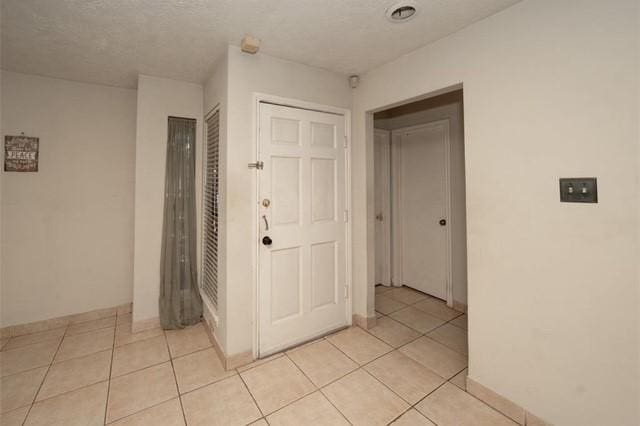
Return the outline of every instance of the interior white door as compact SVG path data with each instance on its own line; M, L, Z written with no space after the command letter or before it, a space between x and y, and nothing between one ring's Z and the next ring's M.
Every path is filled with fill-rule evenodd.
M390 190L391 184L390 169L391 165L390 146L390 132L386 130L374 129L374 160L375 212L376 216L375 220L375 284L382 284L387 286L391 285L391 231Z
M329 332L347 324L346 234L345 127L345 116L262 103L259 109L259 160L263 162L263 169L259 171L259 283L258 287L259 307L259 355L264 356Z
M448 264L449 248L447 226L448 202L449 126L447 119L400 131L400 177L399 187L400 195L401 251L402 255L401 263L403 284L442 299L447 299Z

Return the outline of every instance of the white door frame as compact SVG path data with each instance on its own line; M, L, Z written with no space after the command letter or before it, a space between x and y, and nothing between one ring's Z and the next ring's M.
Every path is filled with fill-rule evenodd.
M255 156L253 161L258 161L260 157L259 127L260 119L260 102L269 103L289 107L333 114L343 116L345 121L345 142L346 146L345 171L345 204L348 214L346 225L345 247L346 261L346 283L348 290L348 296L345 302L346 312L346 325L352 325L352 224L351 179L351 111L347 109L256 92L253 92L253 99L253 151ZM255 175L252 198L255 202L253 218L252 235L254 240L253 257L254 272L253 283L253 320L254 324L253 331L253 359L260 358L259 348L259 317L260 301L258 297L260 262L259 220L259 178L258 171Z
M402 260L402 231L401 210L402 206L401 175L402 166L400 152L401 134L406 132L419 130L433 126L446 124L450 129L450 119L440 119L417 125L395 129L391 131L392 163L391 169L392 183L392 208L396 213L392 213L392 278L394 285L403 284L401 258ZM446 241L446 302L449 307L453 307L452 246L451 181L450 175L451 163L451 147L450 138L448 135L445 139L445 211L447 223L445 227Z
M391 130L374 128L374 133L383 134L387 139L387 146L384 150L379 163L388 164L384 177L388 179L389 184L388 191L383 195L382 206L382 211L384 227L386 251L387 255L384 259L385 264L384 271L384 279L389 285L393 286L392 271L392 226L391 222L392 218L391 208L392 200L391 167ZM374 170L375 176L381 176L380 171ZM379 248L376 245L376 255ZM374 169L375 167L375 158L374 160ZM376 285L380 283L375 282Z

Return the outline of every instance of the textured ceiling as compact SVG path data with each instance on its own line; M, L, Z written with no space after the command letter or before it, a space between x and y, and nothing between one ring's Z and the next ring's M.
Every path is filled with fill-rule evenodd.
M419 12L414 19L402 24L389 23L384 16L385 9L398 0L2 0L2 69L124 87L136 87L138 73L203 83L229 43L237 45L244 34L252 34L262 40L261 52L282 58L347 74L364 72L514 4L520 0L416 0Z

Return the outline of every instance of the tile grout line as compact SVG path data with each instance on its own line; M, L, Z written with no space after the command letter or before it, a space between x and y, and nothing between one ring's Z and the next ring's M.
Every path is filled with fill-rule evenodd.
M337 411L351 426L352 424L333 402L322 392L322 388L316 385L311 379L296 362L285 353L285 355L293 364L309 381L312 385L316 388L315 391L305 395L297 400L292 402L281 408L275 411L274 413L281 410L302 399L316 392L320 392L320 393ZM340 378L344 377L349 374L355 370L350 372L340 377ZM328 384L324 385L327 386Z
M110 378L118 378L126 376L149 368L154 367L167 362L171 359L171 356L169 352L169 359L166 359L161 361L146 365L143 367L139 368L114 376L110 376ZM162 336L153 336L155 337L139 341L142 342L147 340L156 339ZM124 345L119 347L115 347L114 350L124 348L129 345ZM133 342L135 343L131 343L131 344L140 343L138 342Z
M102 318L99 318L82 322L75 323L71 323L68 325L68 329L74 327L72 326L76 326L93 322L103 321L113 319L114 323L113 325L105 326L103 327L99 326L98 328L89 330L81 331L76 334L83 334L88 332L95 331L106 328L115 327L116 327L117 323L117 314L113 314L115 315L106 316Z
M84 385L74 389L62 392L57 394L40 400L35 402L35 403L39 403L53 399L64 395L68 395L70 393L83 389L93 386L97 384L104 383L110 381L107 379L103 380L101 380L90 384Z
M269 423L266 417L266 416L257 402L256 398L255 398L244 379L241 373L238 373L238 376L242 382L245 387L245 388L251 397L260 414L261 414L261 418L264 418L268 425ZM255 420L256 421L260 419Z
M372 377L399 398L404 402L409 404L408 409L392 420L392 422L404 414L425 398L445 384L449 382L449 379L443 377L434 372L437 376L443 378L443 383L426 395L413 405L409 403L392 389L369 372L364 367L374 362L378 359L415 341L422 337L426 337L437 343L441 343L429 338L426 334L429 333L464 314L460 313L461 314L449 320L445 320L441 318L435 317L444 322L438 326L424 333L414 329L410 328L420 333L416 338L396 348L390 345L382 339L374 335L367 330L362 328L367 334L381 342L387 346L391 347L391 350L386 352L375 358L361 365L338 347L328 339L329 336L310 342L310 344L318 343L323 340L325 340L345 356L352 361L359 367L329 382L321 387L316 386L313 382L295 362L295 361L288 356L287 351L283 351L280 356L261 364L243 371L245 372L276 360L283 356L287 357L317 390L300 397L269 414L271 415L293 404L318 390L342 416L351 424L349 421L339 409L326 396L322 390L330 385L352 373L360 369L364 370L364 372ZM237 368L236 371L245 385L257 406L257 401L256 401ZM466 365L463 369L455 373L451 378L454 377L468 367ZM393 320L403 325L407 326L399 321L390 317ZM433 371L424 365L423 367L430 371ZM413 304L418 303L427 299L423 299ZM443 346L453 350L444 344ZM412 305L406 303L407 307ZM268 422L265 415L264 420ZM262 412L259 406L258 407L261 413ZM382 316L388 316L383 314L382 314ZM359 328L363 327L355 326Z
M450 320L446 320L431 314L427 312L422 311L416 308L420 312L426 315L436 319L443 322L442 323L427 331L426 333L416 329L410 325L404 322L399 319L393 317L392 314L402 311L403 309L396 311L390 313L387 317L396 321L402 324L411 329L423 334L429 333L438 328L461 316L464 314L459 315L454 318Z
M116 376L110 377L113 379L118 379L129 375L135 373L154 367L156 367L160 365L170 361L170 359L167 359L153 364L147 365L144 367L124 373L125 374L120 374Z
M10 341L10 340L14 339L13 337L8 339L5 343L0 350L0 352L10 352L15 350L24 349L34 345L41 344L48 342L52 342L57 339L63 337L61 336L57 336L59 337L54 337L46 339L36 342L24 344L20 346L14 348L4 349L9 345ZM61 329L63 327L59 327L57 330ZM21 337L23 336L19 336L17 337Z
M164 337L165 343L168 353L174 378L174 382L176 387L176 389L184 423L187 424L186 415L183 404L179 386L178 383L174 365L173 361L173 357L171 351L168 340L166 330L163 330L162 334ZM165 402L167 401L162 401Z
M227 377L223 377L207 383L196 387L187 391L181 393L181 396L187 395L196 391L200 390L204 388L221 382L232 378L237 375L239 375L238 373L234 373L234 374Z
M446 384L449 383L456 387L457 389L457 386L450 382L451 379L461 373L465 369L469 367L466 367L456 373L448 379L445 379L445 381L430 392L410 407L416 409L417 413L418 412L426 418L433 423L437 425L437 423L430 418L415 407ZM465 390L459 389L466 393L469 393Z
M399 351L400 348L409 344L423 337L428 337L424 335L420 335L415 339L401 346L383 354L371 360L366 363L361 365L354 360L348 355L338 347L332 343L329 339L325 339L333 346L354 362L360 367L348 373L320 388L321 391L328 386L333 383L360 369L364 370L364 371L375 379L401 399L403 401L407 403L407 401L372 374L364 367L371 364L377 360L390 353L394 351ZM443 383L438 386L422 398L419 401L412 405L400 415L392 420L389 424L396 420L403 415L412 408L430 395L441 387L446 383L449 383L449 380L457 375L465 369L469 367L467 365L448 379L441 376L429 368L419 363L423 367L432 372L437 376L442 378L444 380ZM366 332L371 335L367 330L363 329ZM373 337L377 337L372 335ZM423 414L420 412L422 416ZM427 418L427 416L423 416ZM463 392L467 393L466 391ZM431 419L428 420L432 421Z
M399 415L391 420L388 424L389 425L394 421L405 413L412 408L412 405L402 397L395 391L367 370L363 367L359 368L366 374L367 374L391 392L403 402L407 404L408 408Z
M76 388L59 393L42 399L36 402L38 403L50 400L76 391L82 389L87 388L91 386L109 381L108 377L107 379L80 386ZM80 357L67 360L54 364L59 365L71 361L98 354L99 353L108 351L110 349L107 349L96 352ZM27 370L27 371L32 371L36 369ZM44 366L35 368L43 368ZM16 374L21 374L20 372ZM50 365L53 367L53 364Z
M361 329L369 335L379 340L391 348L391 350L383 353L368 361L362 364L357 361L351 357L344 351L328 339L327 340L329 343L351 360L360 368L361 368L392 352L397 349L388 344L375 336L372 335L365 330ZM362 328L357 326L353 327Z
M244 373L261 366L271 362L285 355L286 351L282 351L268 356L268 357L262 359L258 359L248 364L234 368L233 370L234 370L239 374L240 374ZM241 371L239 371L239 369L244 367L255 362L259 361L261 360L265 361L259 364L248 368L247 368ZM272 357L274 358L270 359L268 359ZM231 370L226 370L229 371Z
M0 379L4 379L10 377L29 372L46 367L47 367L53 363L48 363L50 364L44 364L37 367L30 368L26 370L24 370L14 373L10 374L0 377Z
M416 337L404 343L397 347L392 346L394 350L398 350L403 347L408 345L423 337L425 337L425 335L421 334ZM377 337L371 333L367 330L363 330L366 332L375 337ZM379 357L367 363L368 364L374 361L379 358ZM411 329L413 330L417 332L417 330ZM391 345L387 343L390 347Z
M468 367L466 367L456 373L449 379L443 377L434 372L438 376L444 379L443 383L442 383L435 388L417 401L416 403L410 405L410 407L397 417L389 424L397 420L405 414L412 409L416 409L416 411L433 423L437 425L437 423L431 419L415 407L420 403L446 384L446 383L450 383L450 379L456 376L461 372ZM424 367L431 371L433 371L426 367Z
M511 418L490 405L486 403L467 391L458 387L449 381L451 379L447 380L427 395L415 404L416 405L421 402L429 396L442 387L447 383L452 385L466 394L470 396L484 405L488 407L500 415L506 418L511 421L516 425L520 425ZM418 410L417 411L419 412L425 417L434 423L435 422ZM461 373L464 369L456 373L452 378L456 376Z
M338 348L333 344L327 340L327 341L331 346L356 365L356 368L328 382L321 387L317 387L321 391L325 388L339 380L356 371L361 367L357 362L348 356L348 355Z
M372 376L404 401L408 403L399 395L385 384L381 382L378 378L372 375L365 367L373 363L379 359L385 356L390 354L395 351L399 352L399 348L394 348L390 351L384 353L361 365L350 357L338 347L329 342L338 350L344 354L348 358L358 365L358 368L357 368L325 385L321 389L325 388L330 385L352 373L360 369L364 370L368 374ZM442 377L427 367L420 364L425 368L439 377ZM416 340L423 336L420 336L414 340ZM412 342L406 343L408 344Z
M243 371L243 373L250 370L272 362L283 357L287 357L301 372L317 390L311 392L300 397L290 402L284 406L279 408L273 412L268 414L271 415L302 399L307 396L308 396L317 391L320 391L327 400L328 398L324 394L321 389L324 388L338 380L352 373L360 368L358 363L353 360L337 348L335 348L358 366L358 367L322 386L323 387L318 387L302 370L288 355L286 351L281 352L281 355L275 358L257 366L251 368L251 369ZM331 346L335 346L325 338L327 337L323 337L307 344L311 345L326 340ZM253 396L245 383L250 394L253 398ZM295 349L301 348L303 346L299 346ZM338 410L343 417L345 416ZM264 415L265 421L267 416ZM329 399L329 401L333 406L333 404ZM241 376L242 373L237 373Z
M395 349L379 356L366 363L361 365L354 360L339 348L327 339L326 339L330 344L349 359L353 361L358 367L355 369L329 382L318 389L333 406L346 418L343 414L324 393L323 390L332 384L349 375L359 370L361 370L372 377L404 402L410 405L406 411L402 412L400 416L413 407L407 401L372 374L364 368L366 366L374 362L378 359L394 351ZM431 392L431 393L448 381L443 378L444 382ZM393 423L399 416L392 420ZM430 371L433 371L426 367L422 366ZM434 372L439 378L441 376ZM291 361L297 366L293 360ZM429 392L424 398L430 394ZM351 424L348 419L346 420Z
M462 315L462 314L455 317L450 320L443 320L440 318L423 311L419 308L415 308L426 314L434 317L445 322L430 330L424 333L420 331L415 329L407 324L397 319L390 316L392 313L397 312L406 308L407 307L412 307L417 304L423 301L429 299L422 299L418 301L410 304L406 304L407 306L391 312L384 314L378 311L381 315L397 322L419 333L420 335L414 339L399 346L394 349L401 353L399 349L410 344L414 342L422 337L428 337L427 334L430 333ZM421 365L428 370L432 372L437 376L442 378L445 380L443 382L431 391L421 398L414 404L409 404L410 406L403 412L388 423L390 425L394 422L398 420L407 413L413 409L415 409L419 414L423 416L428 420L437 425L437 423L432 420L421 412L415 408L419 403L435 392L440 388L446 383L449 383L449 379L444 378L429 368L419 363ZM382 384L388 388L393 392L388 386L368 371L369 370L364 369L368 373ZM455 374L451 378L455 377L455 376L469 367L466 367ZM403 302L396 299L391 296L386 296L403 304ZM391 289L380 294L388 293L387 292L393 290ZM404 402L409 402L405 400L397 394ZM364 331L370 332L366 330Z
M116 422L122 421L123 419L131 417L142 412L156 407L167 402L168 402L178 398L176 397L177 398L173 398L159 402L153 404L153 405L126 415L126 416L121 417L107 424L104 425L107 426L111 425Z
M336 410L347 422L349 425L353 425L353 424L346 416L331 400L323 391L324 387L323 388L319 388L318 390L322 395ZM346 377L344 376L343 376L339 378ZM357 371L357 369L352 371ZM334 381L330 383L334 383L335 381ZM328 383L325 387L329 385ZM337 381L338 379L335 380Z
M311 392L298 397L285 405L264 416L264 417L268 424L267 416L270 416L297 402L310 395L320 390L313 382L311 382L312 386L314 386L315 390ZM297 367L297 365L293 364Z
M268 414L269 416L284 409L285 408L316 392L317 390L321 392L322 388L318 387L302 370L291 358L287 356L286 352L282 352L282 355L276 358L258 366L252 368L256 368L265 365L283 357L287 357L294 365L309 381L315 389L315 390L307 394L301 396L297 398L283 406ZM329 384L334 382L344 377L357 369L357 368L338 378L322 387L325 387ZM253 399L253 395L246 384L245 385L247 388ZM263 415L268 424L267 415ZM326 399L326 395L322 394ZM341 415L343 414L338 410ZM241 377L243 381L245 380ZM261 409L259 408L261 412L262 413ZM245 372L250 370L246 370ZM241 372L239 375L241 376ZM332 405L331 401L329 401ZM257 406L257 400L256 403Z
M462 312L452 309L458 313L458 315L448 320L443 319L420 309L416 308L422 312L444 322L441 324L431 329L426 332L422 332L401 321L398 319L392 317L391 314L401 311L406 308L400 308L400 309L393 311L388 314L384 314L380 313L383 317L387 317L421 334L421 337L426 337L454 351L455 352L468 358L468 353L466 354L462 353L446 344L428 336L431 333L447 324L448 324L464 315L468 315L464 312ZM468 330L451 323L451 325L467 333L467 341L468 339ZM411 307L427 299L423 299L406 307ZM400 346L397 349L418 339L419 337L407 343ZM362 329L375 337L377 337L366 329ZM392 298L393 300L397 300Z
M119 418L109 423L110 424L115 422L142 412L159 405L165 403L174 399L178 399L180 395L179 392L179 387L178 390L178 397L172 398L155 403L149 406L136 411ZM162 362L146 366L142 368L114 377L116 379L130 375L148 369L170 362L171 358L168 360L162 361ZM177 381L174 370L174 380L177 386ZM153 336L156 338L161 336ZM184 394L191 392L192 391L186 392ZM124 345L120 347L128 346ZM142 339L145 340L150 340L148 339ZM163 333L164 336L164 330ZM184 412L183 415L184 418Z
M326 339L331 345L349 359L353 362L360 368L361 366L356 360L351 357L345 352L341 349L329 339ZM353 327L357 327L359 326L355 326ZM344 377L343 375L341 378Z
M513 422L514 425L524 426L525 425L521 425L516 421L504 413L503 413L497 409L485 402L466 390L461 389L452 383L450 383L454 386L465 393L473 398L478 401L485 406L486 406L500 415ZM460 372L464 370L459 371L456 375L460 373Z
M130 345L141 342L158 337L161 335L159 334L155 336L146 337L136 341L130 342L117 346L115 347L122 347ZM153 330L154 329L147 329L149 330L145 330L138 332L139 333L141 333L146 331ZM116 337L117 335L117 326L116 328ZM164 331L160 329L160 330L164 332L160 334L162 334L165 332ZM132 335L137 333L131 333Z
M430 295L426 293L411 288L404 285L400 287L395 287L388 291L383 292L378 294L374 294L374 301L376 296L383 296L388 292L395 289L401 289L405 287L411 291L418 292L425 297L415 302L408 303L397 299L391 296L384 296L407 306L396 310L390 313L396 312L405 308L408 306L413 306L418 304L426 300L434 299L441 302L444 302L444 306L449 309L459 313L460 314L450 320L444 320L448 322L458 317L463 314L466 314L466 312L462 312L446 305L446 301ZM382 315L388 315L387 313ZM422 310L418 308L417 309Z
M34 396L25 416L22 422L23 426L25 424L30 413L33 407L36 403L37 396L40 392L50 370L64 340L68 327L66 327L62 337L53 355L45 373L39 386Z
M466 358L467 358L467 365L468 363L468 352L466 353L460 352L458 348L455 348L444 342L438 340L430 336L425 334L424 336L421 336L440 344L448 349L449 349ZM436 330L437 329L433 329L430 333ZM468 343L468 337L467 339L467 345Z
M195 350L195 351L183 354L178 356L172 357L172 359L179 359L183 358L187 356L193 355L197 353L203 352L214 348L210 346L205 348ZM150 340L148 339L143 339L145 340L141 340L141 341ZM158 337L160 336L155 336L151 338ZM132 343L129 344L131 344L138 343L136 342ZM229 370L224 370L227 371L231 371ZM217 352L216 355L217 357Z
M107 387L107 392L105 404L104 416L104 420L103 424L107 425L107 418L109 402L110 392L111 380L111 376L113 369L113 362L115 354L116 327L114 324L113 338L111 352L111 357L108 376L107 378L108 382ZM116 312L116 325L117 323L117 310Z
M437 426L437 423L426 415L416 408L416 406L433 394L446 384L449 382L445 380L445 381L430 392L427 394L414 404L411 405L402 415L392 421L395 421L400 417L405 414L412 409L414 409L421 415L433 423Z

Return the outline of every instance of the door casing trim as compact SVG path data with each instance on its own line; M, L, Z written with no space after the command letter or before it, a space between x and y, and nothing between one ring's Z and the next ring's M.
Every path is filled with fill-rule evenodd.
M259 145L260 103L269 103L299 109L310 110L344 116L345 123L346 152L345 167L345 205L348 212L348 218L346 224L345 248L346 258L346 285L348 289L348 295L345 302L346 312L345 324L349 326L352 324L352 303L353 297L352 274L352 231L351 172L352 167L351 118L351 110L348 109L257 92L253 92L253 112L252 139L253 143L254 161L259 161ZM252 287L253 323L253 358L257 360L260 356L259 338L260 334L259 314L260 302L258 298L259 274L259 216L259 171L255 171L252 199L255 201L252 222L253 254L252 252L254 271Z
M390 286L394 286L393 281L393 238L392 223L393 219L392 206L393 201L392 162L392 131L384 129L374 128L374 144L375 146L375 134L384 135L386 138L384 153L379 161L389 163L387 168L388 176L384 176L388 178L389 192L384 195L383 206L383 222L387 221L384 226L387 239L385 242L387 257L383 260L385 263L385 272L382 282L378 282L374 271L374 285L382 284L384 285L386 281ZM375 151L376 147L374 146L374 182L376 177L381 175L381 171L375 170ZM378 254L377 239L376 235L375 257L377 258ZM374 209L376 204L375 196L374 198Z

